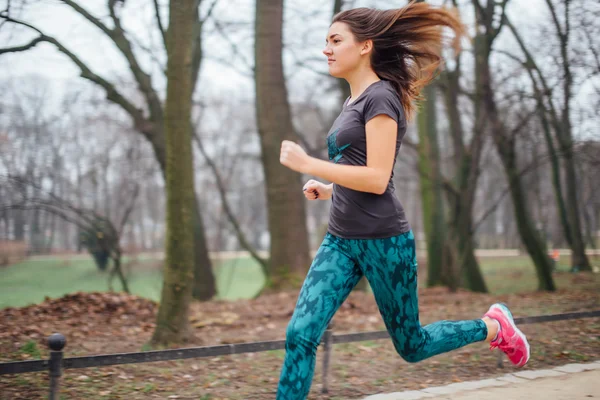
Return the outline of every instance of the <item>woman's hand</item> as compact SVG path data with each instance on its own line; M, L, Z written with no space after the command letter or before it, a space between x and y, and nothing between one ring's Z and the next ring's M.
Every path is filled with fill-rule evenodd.
M307 154L302 147L295 143L287 140L283 140L281 145L280 158L280 163L285 166L297 172L303 173L307 173L307 171L311 161L313 158L308 155Z
M305 197L309 200L329 200L332 196L333 184L326 185L320 182L311 179L304 185L303 190Z

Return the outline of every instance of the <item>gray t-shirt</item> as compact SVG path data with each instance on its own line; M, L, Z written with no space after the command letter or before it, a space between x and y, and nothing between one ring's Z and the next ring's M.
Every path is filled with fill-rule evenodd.
M406 130L406 121L400 98L389 81L381 80L372 84L355 100L350 105L347 98L327 137L329 157L331 162L345 165L366 166L367 160L365 124L374 117L383 114L390 116L398 123L398 130L394 160L394 165ZM411 230L405 215L404 209L396 195L392 179L393 172L386 190L382 195L353 190L336 184L333 185L333 193L329 221L328 232L335 236L350 239L372 239L396 236Z

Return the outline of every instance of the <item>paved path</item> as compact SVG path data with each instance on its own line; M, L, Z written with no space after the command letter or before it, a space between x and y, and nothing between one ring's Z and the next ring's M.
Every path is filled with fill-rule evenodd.
M445 400L579 400L600 399L600 361L592 363L570 364L547 370L529 370L508 374L492 379L451 384L446 386L432 387L418 391L412 391L372 395L363 400L415 400L422 399Z

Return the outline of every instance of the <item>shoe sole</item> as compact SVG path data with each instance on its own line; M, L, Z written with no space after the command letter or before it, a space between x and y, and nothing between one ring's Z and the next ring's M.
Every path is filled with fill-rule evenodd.
M530 346L525 335L522 332L515 324L512 314L508 308L505 303L496 303L490 308L498 308L502 313L506 315L511 326L520 337L521 337L525 344L527 349L525 361L524 363L522 358L518 363L514 365L521 367L525 365L529 361L530 357Z

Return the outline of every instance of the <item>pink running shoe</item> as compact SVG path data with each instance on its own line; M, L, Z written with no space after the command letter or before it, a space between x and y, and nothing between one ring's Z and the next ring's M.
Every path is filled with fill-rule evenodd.
M506 305L501 303L496 303L492 305L484 316L495 320L499 322L501 328L495 340L490 341L490 349L498 348L506 354L512 363L519 367L524 366L528 361L530 357L530 347L525 335L517 328L514 322L512 314Z

